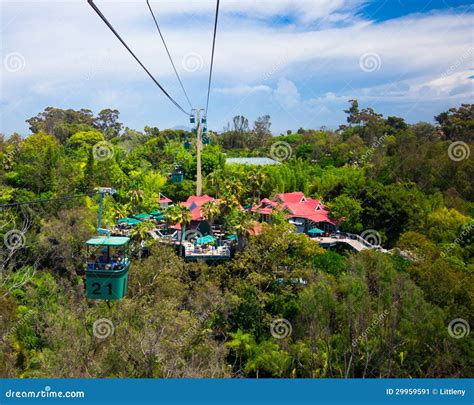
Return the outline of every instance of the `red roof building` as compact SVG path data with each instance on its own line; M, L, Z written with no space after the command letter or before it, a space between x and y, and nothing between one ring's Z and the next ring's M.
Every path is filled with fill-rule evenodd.
M159 193L159 200L158 200L160 207L165 208L167 208L171 203L172 205L172 200L163 195L164 194Z
M179 203L188 208L191 212L193 221L199 221L204 219L201 209L202 205L203 205L207 202L212 201L217 201L213 197L206 195L201 196L192 196L188 197L187 201Z
M306 196L301 192L286 193L276 194L272 201L264 197L258 206L251 207L251 212L260 213L262 221L269 222L269 217L275 207L278 207L286 213L289 222L297 226L299 232L305 232L312 228L316 227L329 232L335 229L337 224L334 220L329 217L329 209L320 200L316 200Z

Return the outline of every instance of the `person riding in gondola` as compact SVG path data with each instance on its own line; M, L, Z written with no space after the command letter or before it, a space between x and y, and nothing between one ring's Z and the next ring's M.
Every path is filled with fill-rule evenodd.
M109 261L109 258L107 253L107 249L103 249L102 252L102 253L98 260L99 262L100 268L104 269L106 265Z

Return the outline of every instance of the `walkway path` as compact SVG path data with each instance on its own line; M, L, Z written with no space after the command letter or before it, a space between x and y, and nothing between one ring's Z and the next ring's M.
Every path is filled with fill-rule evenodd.
M334 246L338 244L345 244L354 250L358 252L369 249L373 249L378 250L382 252L387 253L388 251L380 246L373 245L368 242L364 239L358 235L346 233L338 235L332 235L328 237L316 237L311 239L316 241L322 245L329 246Z

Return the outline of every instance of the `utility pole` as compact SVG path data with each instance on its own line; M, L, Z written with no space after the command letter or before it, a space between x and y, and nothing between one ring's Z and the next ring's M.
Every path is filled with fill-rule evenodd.
M196 196L201 196L202 192L202 175L201 162L202 140L202 131L201 112L205 110L201 109L196 109L196 129L197 133L196 148L197 165L196 182Z

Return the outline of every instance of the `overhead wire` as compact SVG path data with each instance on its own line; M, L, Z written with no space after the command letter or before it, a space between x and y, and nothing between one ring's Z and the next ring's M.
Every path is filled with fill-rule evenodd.
M176 76L180 84L186 98L191 109L193 108L192 104L189 98L182 81L179 75L171 55L165 40L158 23L149 1L150 0L147 0L147 4L150 12L155 23L157 29L160 36L173 68Z
M184 109L164 88L150 72L141 61L130 48L118 33L96 5L94 4L93 0L88 0L89 4L113 33L122 44L134 58L144 70L153 81L161 90L172 103L187 116L191 115L186 111Z
M216 5L216 9L214 26L213 39L212 47L211 60L209 75L208 89L205 113L205 114L207 118L208 107L209 103L210 91L212 78L213 68L214 56L215 48L216 36L218 20L219 8L220 0L217 0Z

